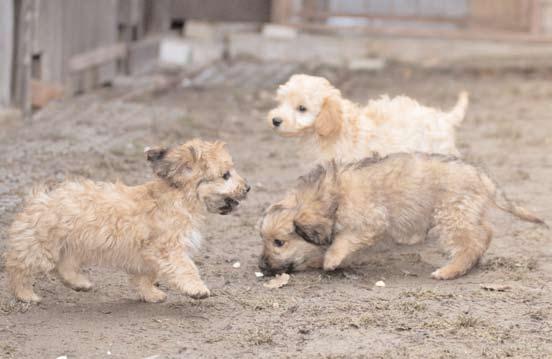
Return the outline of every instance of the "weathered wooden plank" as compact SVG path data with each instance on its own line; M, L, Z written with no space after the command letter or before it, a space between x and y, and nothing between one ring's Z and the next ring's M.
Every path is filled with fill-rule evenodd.
M34 20L36 13L36 0L19 0L15 2L15 18L17 22L16 29L16 52L14 86L14 104L22 110L24 117L30 116L32 112L30 87L31 75L31 62L32 44L34 37L35 25Z
M271 11L270 18L271 22L276 23L284 24L288 22L290 17L292 13L292 4L291 0L271 0Z
M69 72L78 72L102 65L112 61L126 57L127 51L127 45L124 43L115 43L117 44L105 46L91 51L75 55L69 59Z
M184 1L172 0L170 13L173 18L210 20L221 21L250 21L265 22L269 20L270 15L271 5L269 0L234 0L230 1L210 0L188 0Z
M14 5L13 0L0 0L0 107L5 106L9 106L11 103L11 90L12 62L14 41Z

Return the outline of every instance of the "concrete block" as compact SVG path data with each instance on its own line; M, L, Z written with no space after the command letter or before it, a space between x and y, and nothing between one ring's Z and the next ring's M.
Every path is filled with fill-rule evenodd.
M184 66L190 64L192 60L192 49L189 43L186 42L186 41L175 38L166 38L161 41L160 48L160 62L163 64L180 66Z
M385 59L381 58L354 58L349 61L348 66L349 69L355 71L380 71L384 69L386 63Z
M262 33L264 37L278 39L293 39L297 38L298 34L297 29L292 27L283 25L275 24L265 24L262 29Z
M223 41L229 34L245 32L259 32L261 25L260 23L246 22L214 22L195 20L190 20L186 22L185 29L185 37L192 39L199 39L213 41Z

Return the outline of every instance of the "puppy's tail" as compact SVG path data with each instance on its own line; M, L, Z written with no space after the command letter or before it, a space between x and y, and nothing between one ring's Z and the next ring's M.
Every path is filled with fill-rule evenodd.
M447 114L447 119L452 125L457 126L461 124L464 119L465 115L469 102L469 94L466 90L459 93L457 102L453 109Z
M496 185L487 175L481 173L480 177L489 195L496 207L504 211L508 212L517 217L523 220L541 225L546 228L550 227L540 218L525 208L517 205L511 202L507 197L503 190Z

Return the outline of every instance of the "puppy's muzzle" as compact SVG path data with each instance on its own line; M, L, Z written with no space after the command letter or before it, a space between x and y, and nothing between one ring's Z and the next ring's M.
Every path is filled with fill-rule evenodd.
M290 264L285 267L279 268L272 268L268 262L266 256L263 255L260 259L258 265L260 270L264 275L269 276L273 276L277 274L285 273L289 273L293 272L294 268L293 264Z
M235 208L239 205L239 201L229 197L228 197L224 199L224 205L221 207L219 209L220 214L225 215L231 212Z
M273 127L278 127L282 124L283 120L279 117L275 117L273 118L272 119L272 124L275 126Z

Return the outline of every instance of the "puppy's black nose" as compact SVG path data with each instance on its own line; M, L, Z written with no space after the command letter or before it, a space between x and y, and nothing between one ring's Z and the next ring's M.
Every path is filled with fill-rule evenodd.
M245 190L247 193L250 192L251 188L251 186L247 184L245 188Z
M259 260L259 265L258 263L259 268L263 274L267 275L270 273L270 269L266 259L266 257L262 256Z
M283 121L281 118L277 117L276 117L272 119L272 122L275 127L279 127Z

